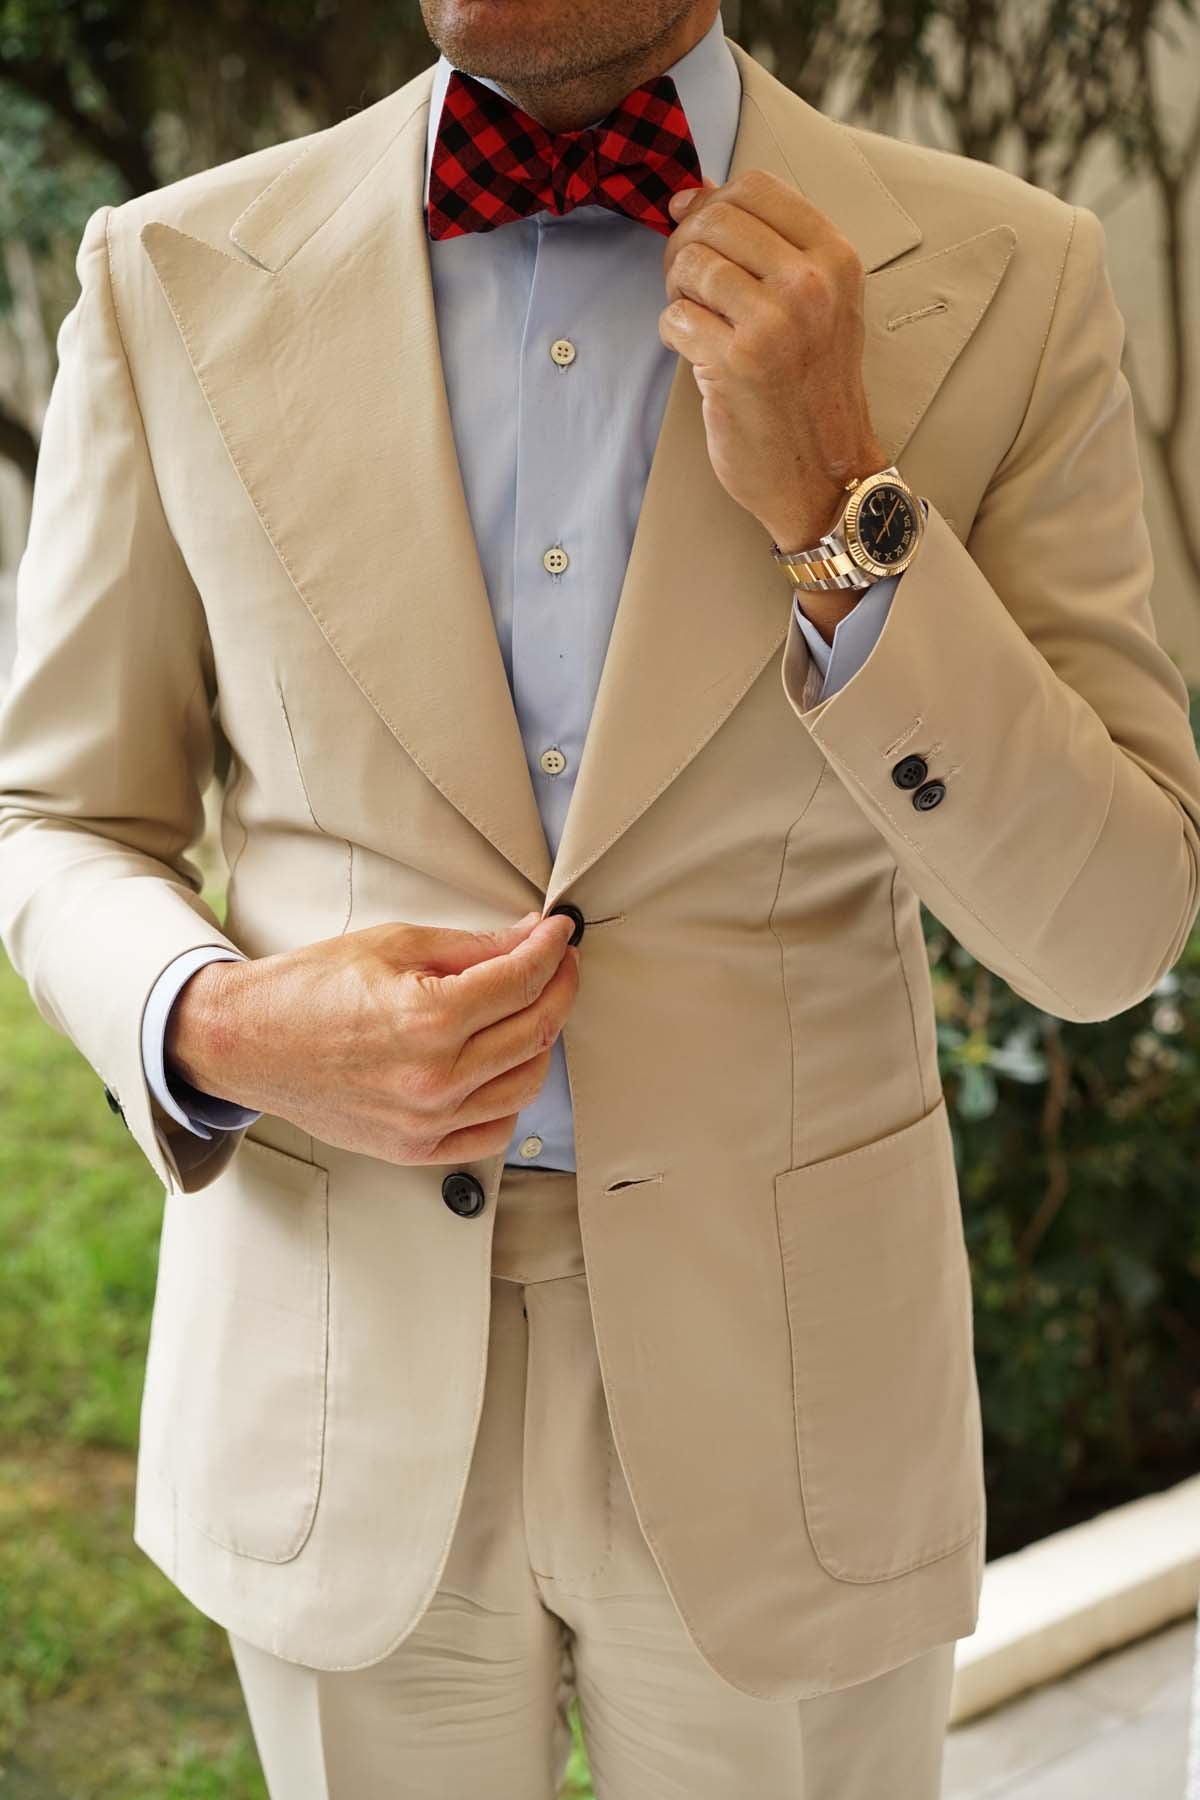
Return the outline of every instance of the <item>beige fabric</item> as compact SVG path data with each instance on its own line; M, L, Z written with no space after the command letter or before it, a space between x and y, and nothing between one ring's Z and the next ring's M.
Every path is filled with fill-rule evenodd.
M882 1800L937 1800L953 1663L951 1642L869 1682L810 1700L774 1702L745 1695L715 1676L688 1636L641 1534L612 1440L592 1330L573 1176L512 1169L502 1179L495 1227L488 1372L480 1426L461 1512L442 1581L419 1625L396 1651L364 1670L327 1672L289 1663L232 1636L231 1643L272 1800L438 1800L477 1793L491 1800L554 1800L570 1756L569 1704L576 1693L597 1800ZM386 1558L378 1574L382 1589L390 1577Z
M420 196L431 70L334 126L93 215L79 251L82 298L64 325L18 602L18 664L0 723L0 932L38 1004L118 1094L135 1137L168 1191L142 1419L135 1540L199 1608L264 1651L327 1671L361 1669L395 1652L438 1590L460 1508L484 1395L499 1154L475 1165L488 1205L470 1221L447 1210L440 1167L400 1168L324 1145L280 1118L204 1144L157 1118L140 1068L140 1015L158 971L190 944L229 943L256 957L384 921L494 927L566 898L585 913L579 998L566 1028L588 1293L615 1445L644 1536L698 1651L746 1695L793 1701L870 1679L973 1629L985 1512L964 1251L919 900L1025 996L1064 1018L1098 1019L1144 996L1178 955L1198 907L1200 776L1179 674L1154 638L1134 430L1098 220L997 170L824 120L734 44L744 92L732 169L795 181L852 241L866 268L865 381L880 441L929 504L929 531L868 662L835 697L809 705L811 663L763 528L724 493L708 462L699 392L683 361L672 386L569 815L553 865L543 836L465 505L441 373ZM202 903L189 851L218 730L231 746L222 828L232 876L223 928ZM943 804L918 813L890 771L910 751L947 784Z

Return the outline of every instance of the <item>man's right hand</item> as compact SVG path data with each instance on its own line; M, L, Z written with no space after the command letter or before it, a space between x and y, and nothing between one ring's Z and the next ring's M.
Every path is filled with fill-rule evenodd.
M286 1119L326 1143L398 1164L437 1163L486 1157L506 1148L519 1114L539 1093L549 1068L550 1052L574 1001L579 983L578 949L567 945L574 925L569 915L529 915L514 926L491 933L393 924L376 926L263 958L208 963L188 979L172 1007L164 1046L168 1069L205 1093Z

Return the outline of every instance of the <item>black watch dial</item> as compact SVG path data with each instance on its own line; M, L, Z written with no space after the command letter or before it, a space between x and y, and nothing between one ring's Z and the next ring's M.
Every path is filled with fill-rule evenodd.
M891 566L904 560L916 543L920 527L917 501L903 489L890 482L878 484L864 499L857 512L856 533L864 553L879 565Z

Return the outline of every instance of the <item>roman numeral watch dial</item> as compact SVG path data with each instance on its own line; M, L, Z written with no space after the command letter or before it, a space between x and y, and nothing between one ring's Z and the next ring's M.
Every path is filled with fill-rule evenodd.
M883 575L896 572L910 561L919 540L922 522L918 501L907 487L898 485L893 479L863 482L852 495L846 509L844 530L848 546L857 563Z
M797 589L862 589L877 580L903 572L917 552L925 525L921 503L895 466L890 466L847 484L849 496L838 524L814 547L787 552L774 545L775 558Z

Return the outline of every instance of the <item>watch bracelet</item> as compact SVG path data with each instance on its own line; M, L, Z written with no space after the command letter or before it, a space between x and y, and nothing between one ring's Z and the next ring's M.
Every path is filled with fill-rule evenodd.
M861 590L873 584L876 577L858 566L846 550L823 546L817 550L791 555L776 551L775 559L787 572L796 588L832 591Z

